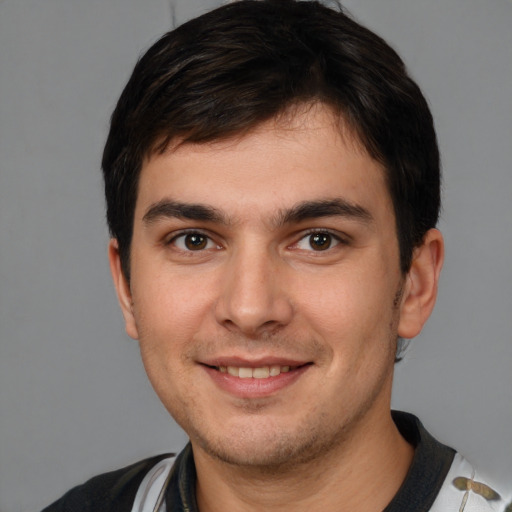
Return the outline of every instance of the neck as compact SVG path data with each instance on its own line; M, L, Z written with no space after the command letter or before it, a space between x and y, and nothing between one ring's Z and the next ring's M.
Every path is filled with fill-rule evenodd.
M274 470L233 466L213 458L198 449L193 449L198 479L197 484L197 500L201 512L219 512L229 510L248 512L263 510L271 512L286 509L298 512L314 510L345 512L356 510L381 511L388 505L404 480L412 460L414 450L399 433L388 411L374 411L362 420L355 432L337 445L328 453L304 463Z

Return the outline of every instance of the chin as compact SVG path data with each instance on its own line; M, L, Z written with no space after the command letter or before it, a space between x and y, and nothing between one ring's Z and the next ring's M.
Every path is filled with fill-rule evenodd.
M194 445L198 446L211 457L228 464L242 468L262 470L266 472L276 470L282 471L284 467L309 462L332 447L333 437L320 439L318 433L304 427L295 432L284 432L278 429L259 428L256 424L255 428L237 428L235 432L215 439L208 436L195 435L191 438Z

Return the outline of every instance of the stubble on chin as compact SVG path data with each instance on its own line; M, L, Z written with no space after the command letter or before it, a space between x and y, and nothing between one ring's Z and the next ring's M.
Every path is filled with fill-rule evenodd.
M228 442L219 441L202 437L195 437L196 443L209 458L235 468L240 471L262 476L275 475L281 475L297 470L299 466L309 464L323 453L328 452L332 446L332 439L321 440L317 429L300 425L297 433L281 431L268 432L266 438L260 435L256 436L254 430L239 431L236 438ZM255 443L255 437L260 437L259 441Z

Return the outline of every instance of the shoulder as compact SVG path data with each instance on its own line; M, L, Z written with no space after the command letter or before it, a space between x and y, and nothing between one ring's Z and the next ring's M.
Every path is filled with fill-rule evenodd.
M467 512L512 512L512 489L503 489L484 475L476 471L472 465L461 455L457 453L436 500L431 510L433 512L443 512L449 510L463 510Z
M415 449L413 461L405 481L395 497L385 511L394 512L412 511L417 512L446 512L451 511L478 512L512 512L512 481L503 488L486 475L478 471L460 454L451 448L444 445L432 437L416 417L407 413L393 411L393 418L402 435Z
M72 489L56 502L46 508L41 512L104 512L115 511L119 512L131 510L139 486L150 469L163 459L171 457L173 454L162 454L141 461L121 469L96 476L84 483Z

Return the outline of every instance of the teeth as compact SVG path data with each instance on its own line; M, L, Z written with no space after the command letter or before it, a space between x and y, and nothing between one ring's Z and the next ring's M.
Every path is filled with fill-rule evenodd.
M239 368L230 366L228 366L227 369L227 373L230 375L237 377L239 376Z
M277 365L273 365L272 367L271 365L269 372L271 377L279 375L281 372L281 367Z
M274 365L270 366L267 366L255 368L226 366L219 366L218 369L221 373L226 373L232 376L238 377L243 379L250 378L263 379L271 377L275 377L282 373L286 373L290 371L290 366L285 366Z
M239 378L252 378L253 374L253 372L251 368L245 368L241 367L240 369L239 367Z
M253 377L257 379L269 378L270 372L269 367L263 367L261 368L256 368L251 372Z

